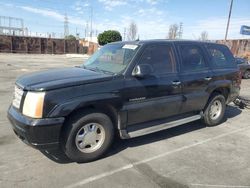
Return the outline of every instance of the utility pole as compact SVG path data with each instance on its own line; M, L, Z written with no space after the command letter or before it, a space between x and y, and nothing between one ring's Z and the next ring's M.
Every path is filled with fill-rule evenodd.
M21 35L24 36L24 24L23 19L20 19L22 31L21 30Z
M86 35L85 33L86 37L84 38L89 37L89 25L87 20L86 25L86 33L85 31Z
M231 0L229 13L228 18L226 31L225 38L225 42L227 39L228 33L230 22L231 15L233 3L233 0Z
M126 28L124 28L124 32L123 35L124 33L123 39L125 42L126 38Z
M0 29L0 34L3 34L3 30L1 27ZM0 27L2 26L1 20L2 18L0 15Z
M92 28L93 14L93 8L91 5L90 9L91 13L90 11L90 23L91 21L90 26L90 39L92 42Z
M64 21L64 37L65 37L69 35L69 31L68 20L67 14L65 14Z
M180 22L179 27L179 33L178 31L179 39L183 38L182 37L183 31L183 24L184 23Z

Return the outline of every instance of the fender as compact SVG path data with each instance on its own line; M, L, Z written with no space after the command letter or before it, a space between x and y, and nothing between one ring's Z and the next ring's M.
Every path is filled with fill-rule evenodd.
M218 80L211 82L208 86L207 91L210 95L212 92L218 88L225 88L229 89L229 93L232 87L232 82L229 80Z
M99 93L101 94L89 95L83 96L72 99L66 102L61 104L57 104L50 112L48 115L48 117L64 117L68 115L73 111L77 109L81 108L85 106L99 104L97 105L106 104L112 105L120 110L119 109L122 105L122 100L120 96L114 93Z

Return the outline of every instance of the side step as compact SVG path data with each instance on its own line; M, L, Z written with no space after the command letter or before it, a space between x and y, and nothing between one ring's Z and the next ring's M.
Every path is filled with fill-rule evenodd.
M132 138L145 135L156 132L167 129L184 124L198 120L202 118L202 112L201 114L195 115L181 119L180 119L173 121L165 123L163 123L153 126L149 126L145 128L133 131L132 131L126 132L128 131L122 130L120 132L121 138L125 139L130 138Z

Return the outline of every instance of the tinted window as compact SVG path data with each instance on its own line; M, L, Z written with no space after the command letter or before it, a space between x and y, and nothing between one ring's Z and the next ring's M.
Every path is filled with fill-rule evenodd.
M234 57L232 55L230 51L227 47L218 45L209 45L208 48L211 56L211 60L213 67L221 68L230 67L234 67L235 65Z
M207 68L207 64L206 63L201 49L200 48L200 47L193 45L181 45L179 49L180 49L181 56L182 60L182 71L195 71L202 70Z
M155 74L159 74L175 72L176 70L175 62L172 48L170 46L166 45L152 45L154 46L150 46L145 49L140 60L140 64L150 64L153 69L153 73Z

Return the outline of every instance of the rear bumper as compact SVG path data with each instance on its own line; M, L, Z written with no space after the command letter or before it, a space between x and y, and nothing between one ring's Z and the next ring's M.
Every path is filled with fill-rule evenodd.
M239 96L240 92L240 87L234 87L230 90L232 91L230 92L226 102L226 104L230 104L228 103L235 101L233 100L237 100L235 99Z
M53 118L35 119L27 117L23 115L14 108L11 106L8 111L8 118L12 125L12 127L15 133L22 141L31 146L37 149L44 150L42 149L47 149L56 147L59 145L59 141L61 128L64 122L64 118L63 117L57 118Z

